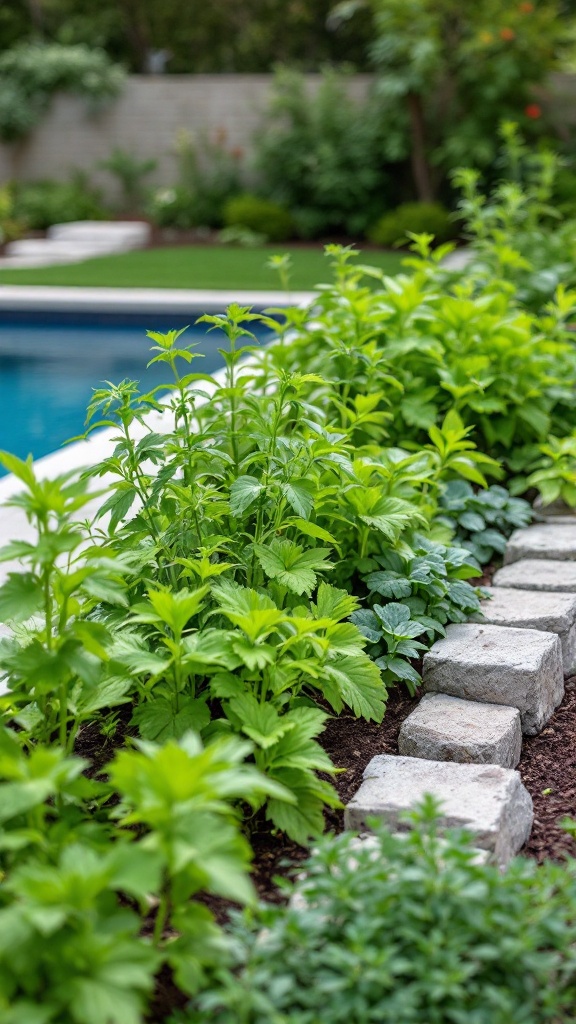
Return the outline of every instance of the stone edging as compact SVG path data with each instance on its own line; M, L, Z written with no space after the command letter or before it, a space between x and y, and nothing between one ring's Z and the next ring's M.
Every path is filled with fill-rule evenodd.
M493 576L492 598L473 622L449 625L446 637L436 642L424 658L423 679L425 695L402 725L399 737L399 756L376 754L365 768L363 782L345 810L345 828L364 828L367 817L378 817L397 829L399 816L430 792L442 805L440 821L444 827L462 827L473 833L476 847L488 851L491 859L503 868L528 840L533 820L532 800L515 769L520 757L522 733L530 735L540 732L564 696L564 677L576 670L576 523L541 523L514 532L507 546L503 567Z

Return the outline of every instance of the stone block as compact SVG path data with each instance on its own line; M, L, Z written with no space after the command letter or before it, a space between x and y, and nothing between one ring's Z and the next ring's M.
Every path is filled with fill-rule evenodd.
M515 589L501 586L487 589L491 599L482 602L482 611L472 616L475 621L483 621L497 625L540 630L554 633L559 636L562 648L564 675L572 675L576 670L576 594Z
M539 559L576 560L576 525L567 524L541 523L517 530L513 533L508 542L504 555L504 563L508 564L526 558Z
M139 248L148 244L151 237L151 229L149 223L136 221L79 221L54 225L47 230L48 238L64 242L84 243L94 245L114 242L118 243L122 242L125 249Z
M524 590L551 591L576 593L576 562L542 559L526 558L504 566L495 573L492 582L495 587L514 588Z
M402 724L398 741L399 754L428 760L501 765L506 768L514 768L520 759L522 740L520 714L517 708L500 705L465 700L442 693L424 695L420 703Z
M537 630L471 623L449 625L446 637L436 642L424 658L423 667L424 688L428 692L440 692L465 699L516 707L520 712L523 732L532 735L540 731L562 699L564 691L562 651L559 638L554 634Z
M440 823L443 828L466 828L474 837L474 846L490 851L491 857L501 868L520 850L529 837L533 818L532 799L522 783L518 772L496 765L475 765L388 755L377 755L369 763L364 773L362 785L345 810L345 827L362 830L370 817L381 818L393 830L406 830L409 826L401 821L402 813L412 809L428 793L440 802Z

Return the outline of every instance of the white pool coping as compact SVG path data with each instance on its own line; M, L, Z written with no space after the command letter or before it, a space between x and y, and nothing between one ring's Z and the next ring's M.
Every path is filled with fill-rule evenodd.
M223 309L234 301L240 305L263 307L295 305L306 305L317 296L316 292L247 291L152 289L53 288L46 286L22 286L2 285L0 289L0 311L43 312L47 311L106 312L192 313L200 315L204 312ZM65 446L35 461L34 466L37 477L44 479L94 465L110 455L110 442L117 432L117 427L97 431L87 439ZM0 547L12 540L36 541L36 532L19 507L0 507ZM0 479L0 506L25 488L19 479L10 474ZM147 419L146 427L133 423L133 434L162 428L162 414L152 413ZM18 561L0 563L0 584L10 572L18 571L21 567ZM95 512L102 499L85 507L86 518ZM93 481L93 490L105 485L103 481ZM218 380L224 371L220 369L212 375Z
M207 311L222 310L231 303L247 306L267 307L281 305L296 305L305 304L312 300L317 293L310 291L296 291L288 293L278 290L216 290L153 288L104 288L62 287L0 284L0 312L88 312L182 314L194 313L200 315Z

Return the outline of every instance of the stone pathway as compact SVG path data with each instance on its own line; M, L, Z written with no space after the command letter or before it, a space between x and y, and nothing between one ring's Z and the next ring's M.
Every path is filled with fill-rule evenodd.
M6 245L6 255L0 258L0 268L21 268L74 263L100 256L124 252L145 247L150 242L151 230L149 223L136 221L79 221L65 224L57 224L49 228L45 238L32 238L17 240Z
M441 825L464 827L473 834L476 847L489 851L490 858L502 868L522 847L529 837L533 818L532 801L515 767L520 759L522 736L540 733L564 695L564 676L576 672L576 523L542 523L515 532L508 543L503 568L494 575L490 596L473 622L449 625L445 639L438 640L425 656L423 668L424 697L402 725L399 738L400 756L376 755L366 767L363 784L347 806L345 820L348 828L363 828L370 816L383 819L393 828L402 827L398 819L428 792L442 802Z

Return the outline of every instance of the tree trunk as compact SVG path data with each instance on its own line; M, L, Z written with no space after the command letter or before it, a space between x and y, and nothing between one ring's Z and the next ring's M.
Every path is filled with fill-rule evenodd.
M410 91L407 96L407 100L410 118L411 134L411 168L418 198L420 201L429 202L434 200L435 195L431 172L427 159L426 148L426 137L422 102L419 94Z

